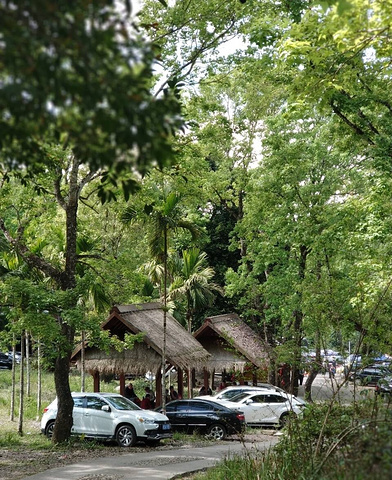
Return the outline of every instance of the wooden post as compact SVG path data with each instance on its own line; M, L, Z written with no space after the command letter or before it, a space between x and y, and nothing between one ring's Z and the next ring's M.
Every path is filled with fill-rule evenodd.
M156 374L156 386L155 384L156 391L155 396L156 394L156 407L161 406L162 402L162 378L161 369L159 368Z
M93 375L93 380L94 384L93 389L94 387L94 392L100 392L100 376L99 371L95 371Z
M203 384L206 389L206 392L209 386L208 379L208 371L204 366L203 371Z
M183 377L183 370L180 368L178 368L177 371L178 390L178 395L179 393L180 398L184 398L184 394Z
M120 383L120 394L124 396L125 394L125 375L123 371L122 373L120 373L119 381Z

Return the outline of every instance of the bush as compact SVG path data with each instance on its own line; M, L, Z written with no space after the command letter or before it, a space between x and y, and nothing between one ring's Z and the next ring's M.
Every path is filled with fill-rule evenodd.
M280 442L268 452L250 452L246 458L234 458L228 459L218 466L204 475L195 476L195 479L222 480L293 480L363 480L389 480L392 476L392 413L389 407L378 398L361 401L348 406L336 403L311 405L306 410L302 419L293 420L288 426Z

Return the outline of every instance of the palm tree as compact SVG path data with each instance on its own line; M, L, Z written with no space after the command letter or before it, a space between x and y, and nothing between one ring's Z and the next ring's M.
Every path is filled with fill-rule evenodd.
M177 273L174 277L168 298L171 300L178 300L182 303L185 303L186 321L188 332L192 334L192 324L196 311L212 304L214 298L216 293L223 294L221 287L211 281L214 275L214 271L207 263L207 255L198 248L193 248L183 252L182 258L177 263ZM188 397L192 398L191 369L188 369Z
M149 247L151 255L159 263L163 265L163 286L161 289L161 294L163 301L163 332L162 355L162 397L161 402L162 410L165 411L166 404L165 387L166 347L167 334L166 329L167 321L168 261L168 250L169 234L180 229L186 230L190 232L193 239L199 235L200 229L194 224L183 218L183 212L181 208L181 196L176 192L172 191L170 186L164 186L161 192L159 202L144 205L143 213L139 214L132 206L128 207L122 218L125 223L130 222L142 218L149 221L150 226L149 237Z
M193 248L183 252L182 257L177 264L176 274L170 287L170 292L168 296L169 300L177 300L185 304L186 318L186 323L188 331L192 334L192 325L195 313L199 310L212 304L216 293L223 294L222 288L211 281L214 275L214 271L207 263L207 255L198 248Z

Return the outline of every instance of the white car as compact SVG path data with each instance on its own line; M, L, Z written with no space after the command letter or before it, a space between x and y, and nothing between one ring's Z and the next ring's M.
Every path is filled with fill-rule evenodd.
M231 401L223 400L215 400L221 403L232 409L241 410L244 414L247 426L256 427L269 425L278 426L284 426L292 415L299 416L306 405L306 402L292 395L279 391L274 391L270 389L259 389L259 391L247 392L242 392L231 398Z
M122 447L132 447L139 439L150 445L158 444L161 439L172 437L171 425L167 416L157 412L142 409L131 401L119 394L105 393L71 393L74 402L73 413L73 426L70 434L81 435L85 437L106 440L116 440L118 445ZM57 412L57 398L44 410L41 422L41 431L50 438L52 436Z
M246 392L252 392L263 391L267 389L273 391L285 393L284 390L271 384L263 383L258 386L246 385L235 385L227 387L219 391L212 395L198 396L194 398L208 399L216 401L219 400L231 400L235 396L241 393Z

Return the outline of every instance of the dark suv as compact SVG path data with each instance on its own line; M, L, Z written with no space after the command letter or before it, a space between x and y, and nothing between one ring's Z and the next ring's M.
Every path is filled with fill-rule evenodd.
M225 439L226 435L239 433L243 432L245 425L245 420L243 412L229 409L225 406L211 400L193 399L187 400L177 400L170 402L166 405L166 414L169 419L173 430L180 430L188 432L195 430L199 430L204 432L210 437L219 440Z
M12 369L12 361L9 356L8 354L0 352L0 369Z

